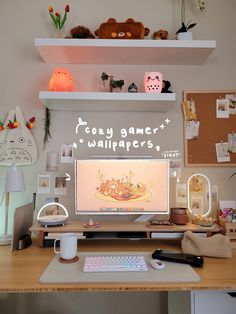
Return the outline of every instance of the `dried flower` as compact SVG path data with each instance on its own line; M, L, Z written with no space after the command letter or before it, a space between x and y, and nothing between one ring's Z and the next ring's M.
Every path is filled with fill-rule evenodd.
M70 8L68 4L65 6L65 10L63 18L61 20L61 16L60 12L56 11L56 12L54 15L53 12L54 11L52 6L48 6L48 10L51 17L57 30L60 31L63 27L67 18L67 14L70 10Z

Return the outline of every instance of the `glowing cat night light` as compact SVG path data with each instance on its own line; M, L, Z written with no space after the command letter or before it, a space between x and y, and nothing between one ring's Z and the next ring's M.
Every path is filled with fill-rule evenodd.
M55 68L53 72L49 82L49 91L56 91L73 92L74 90L74 86L73 79L71 74L67 69L63 68Z

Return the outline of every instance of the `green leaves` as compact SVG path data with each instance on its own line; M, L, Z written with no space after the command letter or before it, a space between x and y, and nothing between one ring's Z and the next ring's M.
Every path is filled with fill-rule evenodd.
M102 72L101 77L101 78L103 81L108 80L109 76L110 75L108 75L104 72Z
M124 84L124 80L115 80L113 77L113 75L108 75L107 73L103 72L102 71L101 78L103 82L108 80L109 79L110 92L114 91L112 90L117 88L121 89L122 88Z
M50 15L57 30L60 31L63 27L67 18L67 14L69 11L69 5L66 5L64 15L62 21L61 18L61 14L59 12L53 13L53 7L49 6L48 10Z
M113 88L120 88L121 89L124 84L124 80L116 80L112 79L110 83L110 84L112 87Z
M175 33L177 34L182 32L186 32L190 29L192 29L195 25L196 27L197 23L189 23L192 21L190 21L185 25L184 21L183 23L182 21L182 25L181 28Z
M60 24L60 31L62 29L67 18L67 11L66 13L65 11L64 16Z
M44 127L44 149L45 147L47 142L49 142L49 138L51 138L50 129L50 111L46 106L45 112Z

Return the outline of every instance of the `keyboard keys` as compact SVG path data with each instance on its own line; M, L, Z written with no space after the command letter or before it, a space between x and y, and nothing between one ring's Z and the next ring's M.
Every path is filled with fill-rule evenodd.
M94 255L90 256L86 256L85 258L83 270L85 272L108 272L131 271L129 272L136 271L147 271L148 269L145 261L144 256L130 255Z

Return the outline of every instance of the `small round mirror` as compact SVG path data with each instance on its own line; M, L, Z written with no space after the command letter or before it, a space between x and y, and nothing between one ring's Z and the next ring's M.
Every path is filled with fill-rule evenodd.
M188 208L191 214L195 216L199 215L200 216L205 217L210 215L211 211L211 187L209 179L205 175L201 174L192 174L194 175L190 176L187 182L187 196Z

